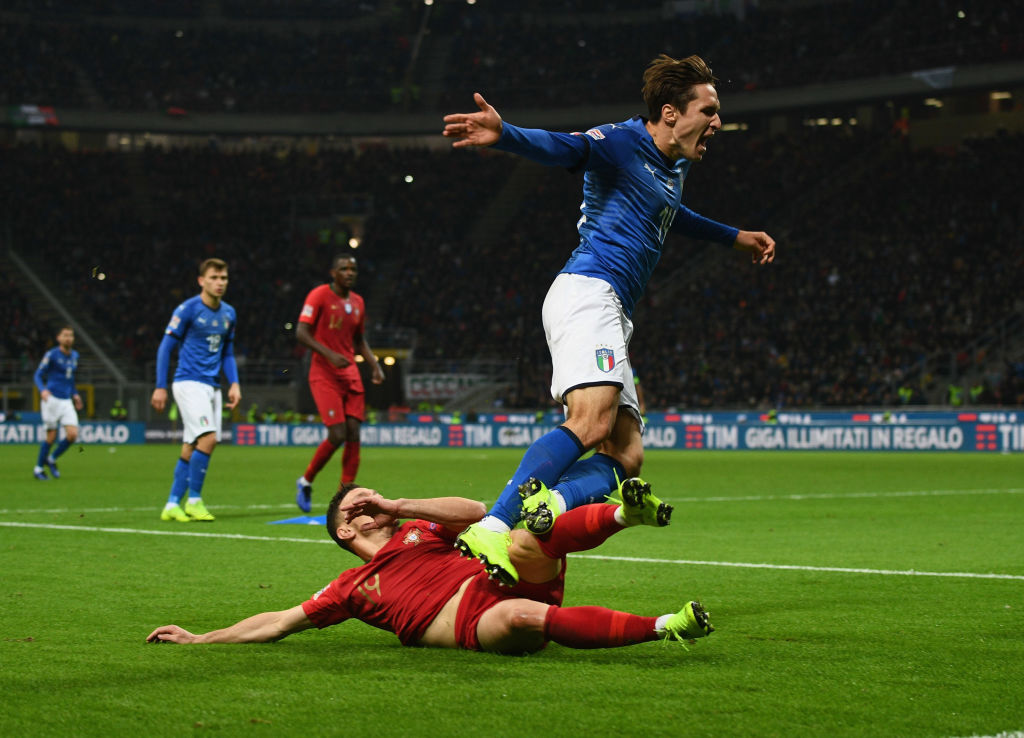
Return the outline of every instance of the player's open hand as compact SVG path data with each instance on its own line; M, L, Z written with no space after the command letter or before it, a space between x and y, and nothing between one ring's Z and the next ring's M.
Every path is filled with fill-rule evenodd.
M502 119L494 108L488 104L480 93L474 93L474 99L480 112L451 114L444 116L445 127L443 131L443 136L457 139L453 144L453 148L490 146L499 140L502 128Z
M196 636L180 627L172 624L159 627L152 632L146 639L148 643L161 643L170 642L182 644L195 643Z
M393 524L397 519L397 503L384 497L374 490L364 489L358 489L349 494L339 509L345 516L345 523L351 523L357 517L366 516L373 519L365 522L360 525L361 530L371 530L381 528Z
M750 253L752 262L756 264L765 264L773 262L775 257L775 242L766 232L739 231L734 244L735 249Z

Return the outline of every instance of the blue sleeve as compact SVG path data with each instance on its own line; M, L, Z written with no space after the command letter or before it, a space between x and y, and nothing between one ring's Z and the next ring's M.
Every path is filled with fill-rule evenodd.
M187 301L178 306L174 311L164 333L173 335L180 340L183 339L185 334L192 319L194 310L190 310L191 304Z
M731 246L735 241L739 233L739 229L714 221L698 214L686 207L681 205L673 224L672 230L692 238L716 242Z
M81 355L76 351L73 355L75 370L72 375L70 386L71 386L71 393L72 397L78 394L77 385L77 369Z
M40 393L46 389L46 372L49 362L49 352L47 352L41 361L34 375L34 381L36 386Z
M157 352L156 384L156 388L161 389L166 389L167 385L167 376L171 353L174 348L181 342L177 337L170 333L166 333L163 338Z
M540 129L532 129L520 128L508 123L503 123L502 133L499 140L493 148L522 156L538 163L551 166L561 166L567 168L577 168L585 162L589 151L589 145L584 136L572 134L552 132Z
M239 378L236 360L233 351L233 340L229 339L224 347L222 361L222 367L225 375L229 383L239 383Z
M226 336L223 348L222 361L222 368L226 377L230 383L238 383L239 379L237 365L234 353L235 328L237 325L237 313L232 309L230 316L231 326L230 330Z

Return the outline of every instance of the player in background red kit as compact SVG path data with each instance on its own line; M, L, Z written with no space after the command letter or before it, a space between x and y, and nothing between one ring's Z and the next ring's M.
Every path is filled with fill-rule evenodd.
M373 384L384 382L384 374L364 336L366 315L364 299L352 290L358 271L355 257L350 255L335 256L330 273L332 281L314 288L306 297L296 329L297 341L313 351L309 375L310 389L323 423L327 428L327 437L317 448L305 472L296 482L296 503L303 512L311 512L313 480L343 443L341 482L345 483L355 481L360 461L360 426L365 417L365 393L355 357L359 355L371 366Z
M352 618L396 634L403 645L443 647L516 654L538 651L549 641L579 649L620 647L661 639L691 640L709 635L714 630L699 602L687 602L677 614L643 616L596 606L562 607L567 553L592 549L623 528L640 525L660 526L657 513L662 504L644 484L622 492L622 505L587 504L557 516L549 533L537 537L520 528L512 531L509 554L521 576L515 587L505 588L490 580L478 560L462 558L451 544L458 533L485 513L483 503L458 497L389 500L369 489L344 484L328 506L327 530L338 544L358 556L365 563L345 572L309 600L284 611L259 613L228 627L197 635L175 625L160 626L147 636L149 643L243 643L275 641L311 627L325 628ZM416 518L400 525L398 518Z

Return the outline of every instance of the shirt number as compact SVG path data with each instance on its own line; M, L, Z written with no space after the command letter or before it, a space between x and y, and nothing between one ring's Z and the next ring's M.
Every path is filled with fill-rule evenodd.
M665 207L660 214L659 240L663 243L674 220L677 210L673 207Z
M375 593L379 599L381 595L380 584L380 575L376 573L373 577L365 580L358 586L357 591L365 597L369 601L375 605L378 604L378 600L371 596L370 592Z
M218 334L213 334L206 337L208 344L210 353L215 353L219 350L221 342L222 336Z

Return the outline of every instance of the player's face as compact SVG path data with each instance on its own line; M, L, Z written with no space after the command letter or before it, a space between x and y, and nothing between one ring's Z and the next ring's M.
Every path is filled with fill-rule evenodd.
M349 290L354 286L358 272L357 265L355 259L339 259L331 273L333 279L336 286L344 290Z
M75 335L73 331L69 329L63 329L57 336L58 345L65 350L69 350L73 345L75 339Z
M372 515L362 514L340 523L337 533L343 538L349 537L369 539L373 538L386 540L392 536L397 528L397 520L384 515L378 515L376 519ZM357 487L350 490L338 504L343 505L361 494L367 495L375 495L376 491L366 488ZM376 522L376 527L369 530L364 530L363 525Z
M662 120L672 129L669 142L670 156L696 161L701 160L707 149L708 140L721 128L721 120L719 116L720 105L716 90L711 84L696 85L697 97L689 102L685 110L681 111L670 105L666 105Z
M220 300L225 293L228 282L228 273L226 269L208 269L204 274L198 278L202 293L207 296L216 300Z

